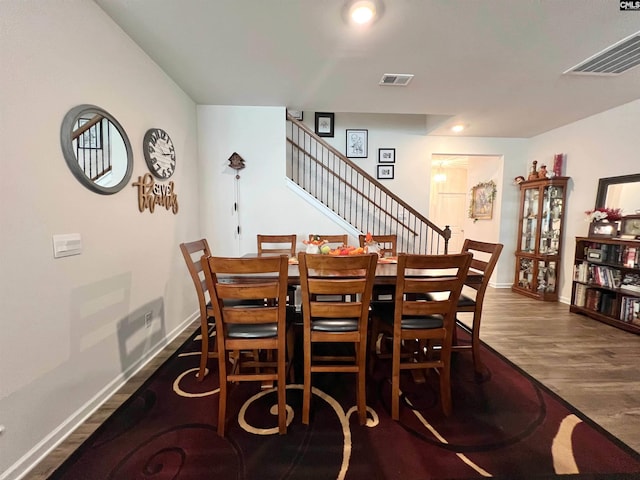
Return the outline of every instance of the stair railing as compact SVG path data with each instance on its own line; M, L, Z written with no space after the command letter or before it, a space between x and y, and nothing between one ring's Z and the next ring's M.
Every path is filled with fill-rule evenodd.
M341 153L324 141L305 125L287 114L287 174L290 179L311 195L361 232L370 232L374 235L396 234L398 238L398 251L407 253L436 254L448 253L448 241L452 235L448 225L443 230L426 218Z

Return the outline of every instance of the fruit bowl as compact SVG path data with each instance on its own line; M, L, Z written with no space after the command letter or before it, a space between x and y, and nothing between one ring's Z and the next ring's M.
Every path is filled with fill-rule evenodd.
M354 255L363 254L367 253L366 247L359 247L344 245L331 250L327 253L330 255L339 256Z

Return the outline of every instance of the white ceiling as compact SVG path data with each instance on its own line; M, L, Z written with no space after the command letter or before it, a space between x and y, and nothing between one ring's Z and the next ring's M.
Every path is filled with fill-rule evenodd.
M449 127L456 122L469 125L463 136L530 137L640 98L640 67L618 76L562 75L565 71L593 55L640 30L640 12L620 12L618 0L385 0L381 18L368 28L352 28L343 19L344 0L94 0L197 104L222 105L280 106L306 111L425 115L425 130L433 135L450 135ZM379 86L383 73L408 73L416 75L407 87Z

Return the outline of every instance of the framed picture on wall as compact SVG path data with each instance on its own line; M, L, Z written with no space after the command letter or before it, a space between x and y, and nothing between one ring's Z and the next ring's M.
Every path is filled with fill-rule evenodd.
M377 179L393 179L394 177L394 166L392 165L379 164L378 166L377 164Z
M493 204L496 194L496 184L492 181L477 184L477 185L471 188L471 202L469 210L469 218L480 219L492 219Z
M368 158L368 130L364 129L346 129L346 156L349 158Z
M315 132L318 136L323 137L334 137L334 121L335 117L334 113L320 112L315 112Z
M381 163L395 163L395 148L379 148L378 151L378 157L379 155L378 162Z
M292 117L297 120L302 121L303 119L303 111L299 110L287 110L287 113Z

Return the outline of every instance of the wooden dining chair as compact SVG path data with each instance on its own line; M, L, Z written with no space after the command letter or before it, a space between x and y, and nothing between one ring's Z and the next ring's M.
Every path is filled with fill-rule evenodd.
M373 235L372 239L378 243L380 250L380 256L384 257L387 256L397 256L397 234L389 234L387 235ZM360 234L359 237L359 243L360 247L364 247L366 240L366 235Z
M348 245L348 234L332 234L328 235L318 234L309 234L309 241L314 240L324 240L330 247L335 248ZM324 296L316 295L315 299L322 301L330 301L336 298L334 295L326 295ZM340 297L343 301L350 299L350 297L344 295Z
M412 370L432 368L439 372L441 406L445 415L450 415L452 409L450 380L451 360L451 351L457 304L472 258L470 253L447 255L420 255L399 253L398 257L396 290L394 302L378 303L372 307L373 334L378 331L386 331L392 333L392 386L391 390L392 416L393 420L399 420L400 377L403 370ZM439 344L439 349L426 349L428 345Z
M389 234L387 235L373 235L372 239L378 243L379 249L379 256L384 257L397 256L397 234ZM393 297L395 288L393 285L375 285L373 290L372 297L372 302L383 301L393 301ZM359 243L360 247L364 247L366 243L366 235L360 234L359 237Z
M285 254L292 258L296 256L296 249L297 235L295 234L281 235L259 234L257 236L257 241L258 255L274 254L276 255Z
M275 255L286 254L290 258L295 258L296 254L297 235L295 234L280 235L258 234L257 237L258 256L269 255ZM296 286L288 286L288 305L295 305Z
M489 281L503 248L503 244L483 242L469 239L465 239L462 249L462 253L469 252L474 256L470 266L471 270L482 272L482 283L466 283L457 305L457 313L469 312L473 314L470 330L471 336L471 344L459 345L454 331L453 351L470 351L473 357L474 371L480 376L484 370L480 355L480 329L483 301ZM457 317L457 323L464 325ZM467 291L471 295L466 295Z
M329 245L338 246L348 245L348 234L334 234L330 235L314 234L309 234L309 241L318 239L326 241Z
M342 256L319 255L300 253L299 258L300 277L302 296L304 375L302 423L309 424L311 396L312 374L322 372L348 372L355 373L357 377L357 408L360 424L364 425L366 421L366 393L365 389L367 336L369 308L377 261L377 255L373 254ZM353 344L353 353L343 356L340 352L332 352L327 349L340 343ZM316 296L335 295L339 299L335 301L317 300ZM351 301L342 300L347 296L351 297ZM324 351L318 351L318 347L325 347Z
M224 437L225 431L228 383L242 381L275 381L277 392L278 430L280 434L286 433L286 375L292 359L286 355L293 353L293 339L287 315L286 301L288 277L288 255L275 256L231 258L213 257L203 257L202 261L208 289L215 312L217 334L219 381L220 385L218 421L218 434ZM230 354L240 351L240 355L234 355L233 362ZM245 357L241 352L250 352L251 356ZM260 275L260 280L255 280L256 275ZM260 356L256 357L255 352L259 352Z
M210 302L206 285L206 278L202 267L201 260L202 256L210 256L211 253L206 239L202 239L190 242L181 243L180 248L195 288L199 306L200 316L201 344L200 364L197 377L198 381L202 381L207 373L208 358L217 358L216 343L210 341L215 334L215 324L213 307Z

